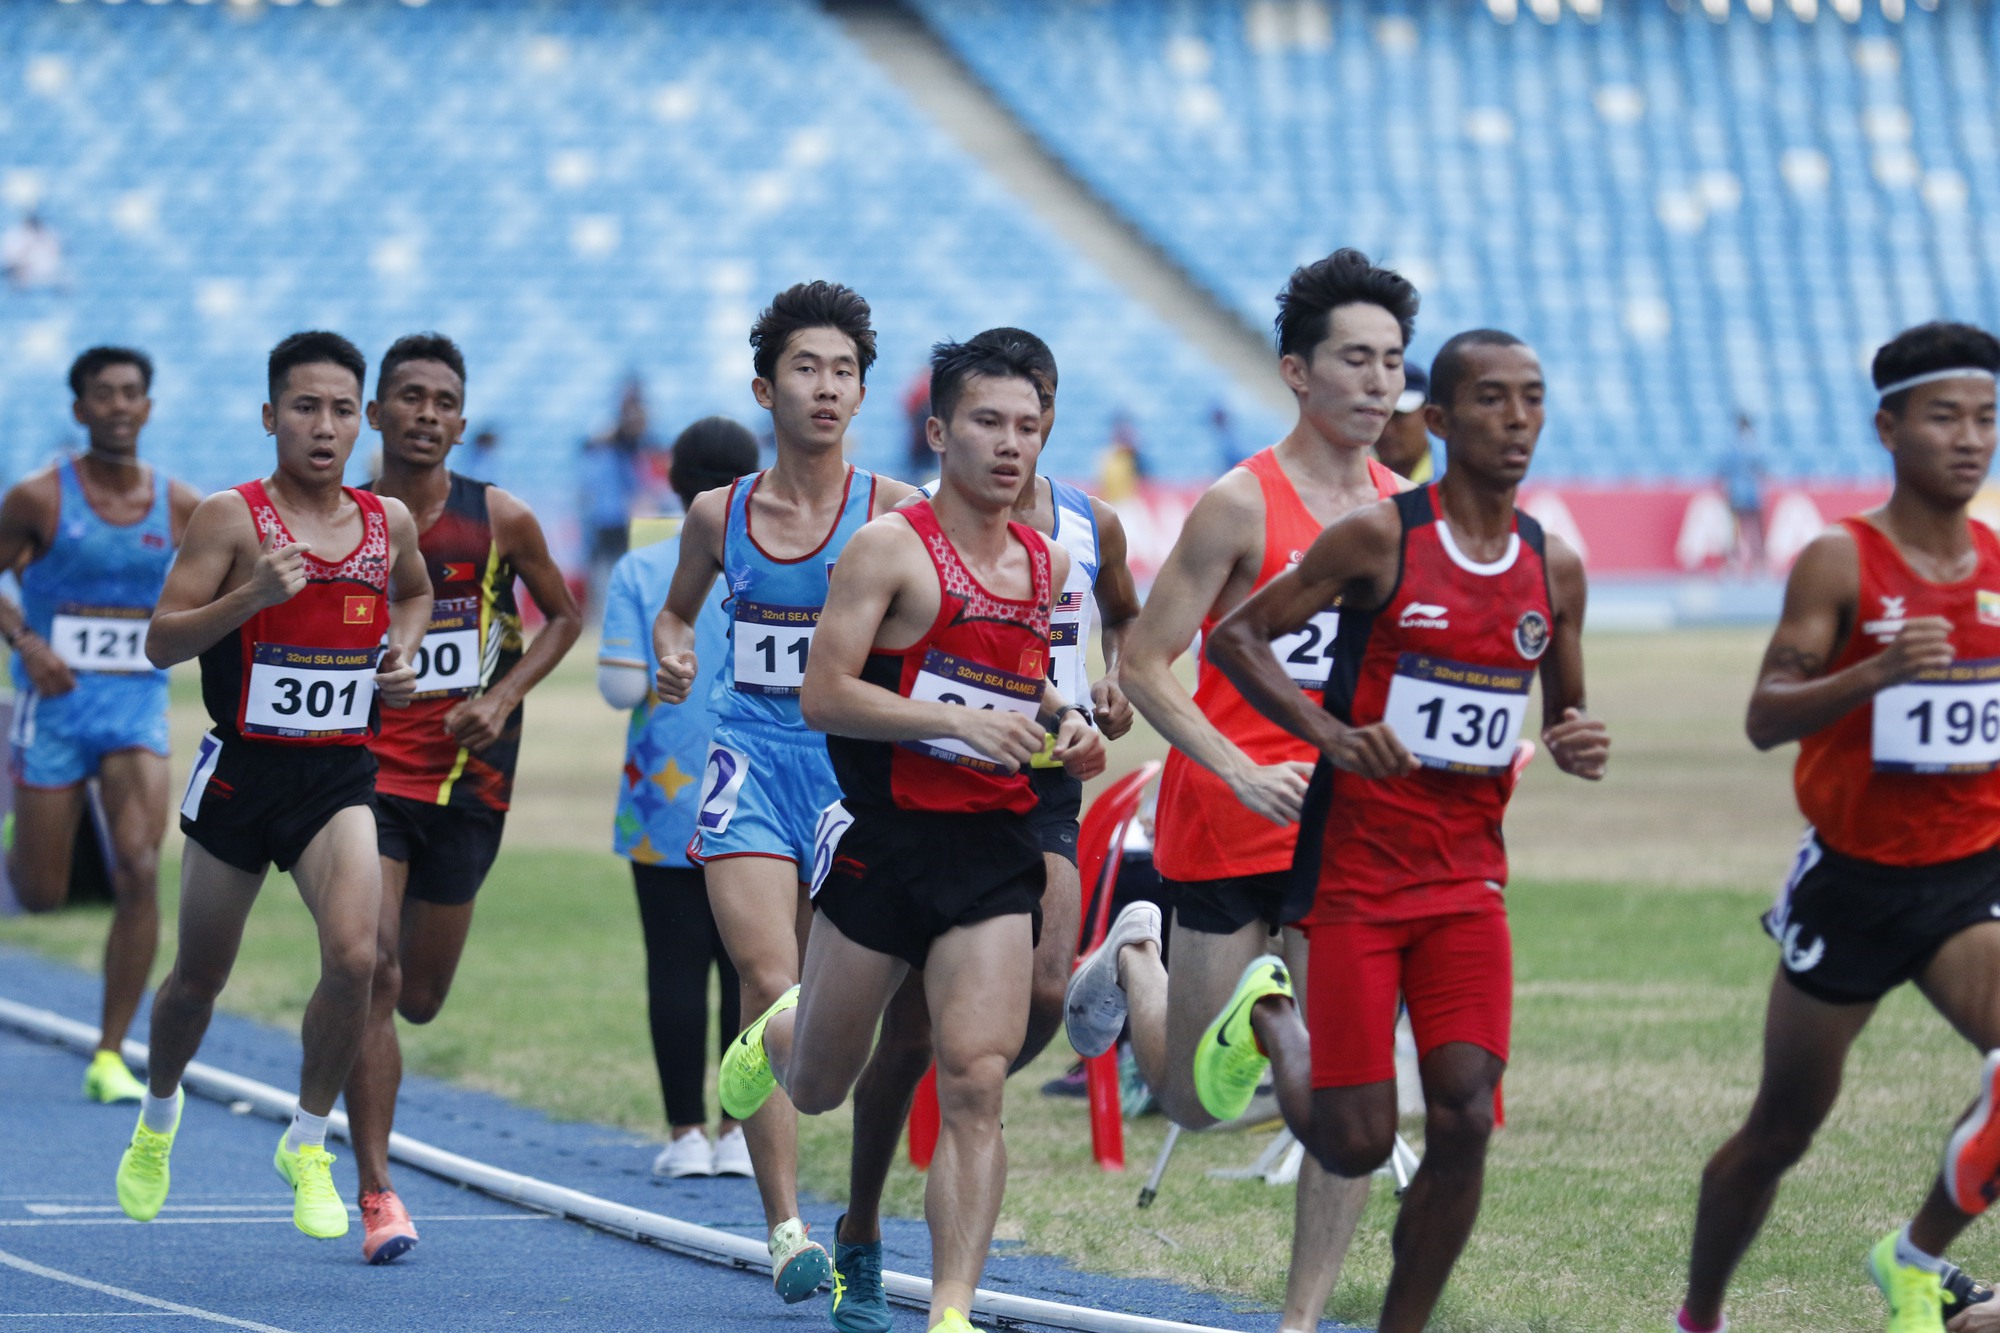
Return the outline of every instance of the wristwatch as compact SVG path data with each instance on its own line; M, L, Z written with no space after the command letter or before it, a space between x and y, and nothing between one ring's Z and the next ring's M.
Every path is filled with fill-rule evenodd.
M21 640L32 632L31 627L25 622L1 636L10 647L17 647Z
M1059 729L1064 715L1071 712L1081 715L1087 724L1094 725L1094 720L1088 709L1078 703L1066 703L1055 711L1047 720L1043 727L1046 732L1053 734Z

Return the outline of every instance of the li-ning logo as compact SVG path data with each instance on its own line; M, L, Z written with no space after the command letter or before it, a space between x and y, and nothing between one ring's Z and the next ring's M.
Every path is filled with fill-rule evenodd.
M1398 623L1403 628L1448 629L1448 608L1441 605L1413 602L1404 608Z
M1880 618L1866 622L1861 627L1862 633L1885 642L1894 638L1902 629L1907 616L1905 596L1881 595L1880 600L1882 605Z

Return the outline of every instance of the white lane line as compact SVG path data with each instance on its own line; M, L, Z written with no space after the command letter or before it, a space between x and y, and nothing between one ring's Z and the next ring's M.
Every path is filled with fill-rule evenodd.
M202 1205L167 1204L162 1211L171 1212L233 1213L269 1211L290 1214L294 1206L290 1204L260 1202L254 1203ZM122 1214L122 1208L117 1205L78 1205L43 1203L29 1203L24 1206L28 1212L37 1216L50 1217L89 1214Z
M256 1333L291 1333L275 1326L237 1318L158 1298L47 1267L0 1249L0 1263L26 1273L152 1308L223 1325L252 1330Z
M123 1317L138 1318L182 1318L178 1313L153 1311L108 1311L104 1312L0 1312L0 1318L29 1318L44 1319L69 1317L98 1319Z
M286 1209L283 1216L259 1217L159 1217L146 1224L121 1216L113 1217L0 1219L0 1227L20 1228L118 1226L202 1226L291 1224L291 1209ZM553 1214L509 1214L423 1215L420 1219L424 1224L474 1222L541 1222L558 1220Z

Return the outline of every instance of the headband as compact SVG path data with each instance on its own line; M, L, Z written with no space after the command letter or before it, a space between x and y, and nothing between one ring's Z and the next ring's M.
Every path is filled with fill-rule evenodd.
M2000 379L1992 370L1980 367L1960 367L1943 369L1911 376L1882 387L1878 391L1879 399L1884 400L1893 395L1926 384L1954 378L1979 378L1990 382Z

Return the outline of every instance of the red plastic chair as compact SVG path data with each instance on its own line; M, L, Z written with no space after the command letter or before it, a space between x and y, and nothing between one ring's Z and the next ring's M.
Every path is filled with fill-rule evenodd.
M1092 802L1081 821L1078 842L1079 877L1084 901L1092 909L1080 923L1076 954L1080 958L1101 943L1108 931L1115 883L1125 834L1140 805L1144 790L1162 768L1158 762L1149 762L1115 782ZM1115 1049L1086 1062L1094 1158L1104 1171L1124 1170L1122 1120ZM908 1122L910 1162L920 1170L927 1169L935 1150L940 1123L933 1065L919 1085Z

